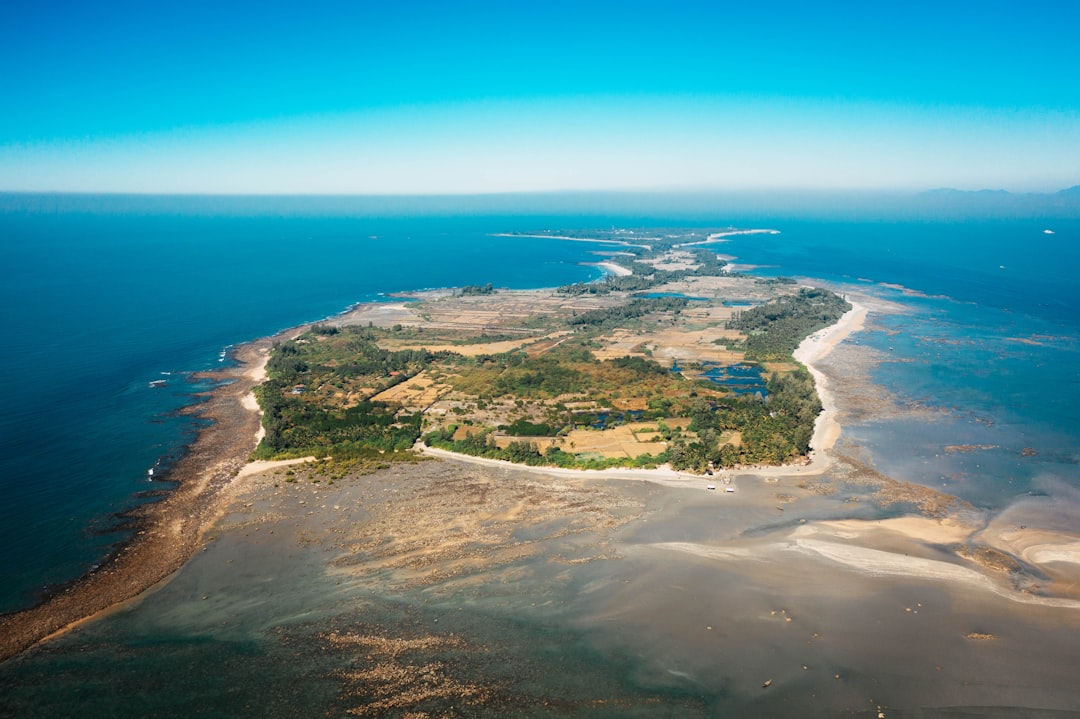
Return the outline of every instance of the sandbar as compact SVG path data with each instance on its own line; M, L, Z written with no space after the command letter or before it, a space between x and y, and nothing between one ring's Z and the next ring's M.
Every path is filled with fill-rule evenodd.
M709 234L705 240L696 242L678 244L673 247L679 248L709 244L721 241L728 237L744 235L765 234L773 235L780 234L779 230L769 229L746 229L742 230L733 230Z
M595 263L595 266L599 267L609 274L616 276L629 276L633 274L632 270L612 262L603 262Z

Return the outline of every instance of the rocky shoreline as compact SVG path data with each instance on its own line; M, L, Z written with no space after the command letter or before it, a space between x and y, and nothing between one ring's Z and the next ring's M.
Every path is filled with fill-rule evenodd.
M259 371L273 343L294 335L295 329L239 346L233 353L234 364L226 369L196 374L193 379L214 381L220 384L205 394L205 401L187 407L184 412L208 421L166 477L176 485L162 500L142 506L130 513L134 533L85 576L55 590L38 606L0 617L0 661L6 660L46 639L66 631L141 594L179 570L198 548L204 532L218 520L223 504L217 500L223 496L257 444L260 415L246 407L243 400L261 380Z

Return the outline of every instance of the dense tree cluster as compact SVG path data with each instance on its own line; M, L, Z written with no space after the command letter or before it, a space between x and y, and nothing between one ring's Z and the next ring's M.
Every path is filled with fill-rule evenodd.
M581 456L564 451L556 446L549 446L542 450L536 442L525 440L512 441L504 448L499 448L488 431L479 431L456 441L451 438L457 429L452 426L442 430L437 430L424 435L424 442L430 446L464 454L492 459L498 459L531 466L551 466L576 469L602 469L612 467L654 468L667 461L667 455L642 455L635 458L603 458L596 456Z
M698 400L689 412L692 419L690 428L698 438L689 442L676 440L669 449L669 460L674 468L702 472L712 463L717 467L730 467L740 464L783 464L807 453L816 418L822 409L812 379L804 368L787 374L773 377L768 384L769 397L766 403L747 396L711 402ZM722 433L732 430L741 432L741 443L737 446L720 442Z
M668 375L669 370L653 360L638 356L625 356L610 360L611 364L617 368L629 370L641 376L650 375Z
M446 357L448 353L433 354L423 350L388 351L379 348L375 342L377 330L351 327L342 329L317 326L303 336L275 347L267 364L268 380L256 390L264 414L263 423L266 434L255 454L263 458L314 455L347 458L378 452L394 452L409 449L419 435L422 414L408 414L395 406L380 402L362 401L346 407L312 397L317 392L332 393L354 381L382 389L406 380L438 357Z
M721 273L728 262L721 259L711 250L703 249L689 250L697 267L691 269L669 270L659 269L640 259L659 257L661 253L656 251L644 252L638 249L639 257L613 260L630 270L632 274L619 276L610 275L599 281L591 282L581 282L559 287L558 292L571 295L605 295L617 291L633 292L647 290L660 285L696 276L714 276Z
M558 356L542 355L539 357L531 358L515 366L508 367L498 376L493 385L493 396L510 395L522 398L547 398L589 390L593 384L588 376Z
M360 456L371 450L387 452L403 451L411 448L419 434L422 415L418 413L411 415L398 413L395 408L384 403L362 402L356 406L335 412L329 412L318 406L287 395L274 392L272 387L264 387L259 395L264 408L264 424L266 435L257 453L260 457L304 456L309 455L345 458Z
M557 288L559 293L577 296L589 294L594 295L605 295L618 291L640 291L650 289L669 280L653 275L646 276L636 274L619 276L609 275L600 281L592 282L581 282Z
M656 312L678 311L687 306L688 299L680 297L661 297L659 298L643 298L635 299L626 304L609 308L592 310L574 316L568 319L568 323L574 326L584 326L598 328L605 328L621 324L628 320L638 318Z
M545 437L552 436L556 430L551 425L544 423L533 423L524 419L517 419L509 425L501 427L502 431L511 436L536 437Z
M494 294L495 290L492 283L489 282L483 285L468 285L461 288L461 295L489 295Z
M746 359L759 361L782 360L789 358L802 340L814 332L836 323L842 315L850 309L851 305L839 295L824 289L804 288L795 295L783 297L738 313L727 323L728 328L738 330L746 334Z

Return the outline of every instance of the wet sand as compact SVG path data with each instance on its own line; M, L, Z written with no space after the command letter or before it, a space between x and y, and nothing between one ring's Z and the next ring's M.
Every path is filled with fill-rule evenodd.
M738 476L734 495L617 478L551 476L512 468L433 460L330 481L302 465L266 468L249 476L200 552L170 582L111 616L53 643L52 655L26 655L22 682L57 682L47 671L57 652L75 662L117 644L122 654L153 662L162 633L181 645L198 636L229 638L213 651L228 653L230 644L259 646L229 664L229 685L257 681L287 688L274 711L357 716L710 716L936 716L958 711L980 716L1080 712L1080 697L1072 688L1080 614L1074 606L1035 601L989 570L951 551L969 532L964 524L916 516L881 518L864 503L854 507L844 497L818 494L798 476L764 481ZM304 687L320 685L324 704L290 705L302 676ZM213 701L230 702L231 691Z
M270 517L258 501L275 502L289 522L291 502L308 502L298 537L328 549L327 574L356 591L420 601L438 616L463 605L580 633L604 671L618 674L620 690L602 682L565 711L572 715L593 702L615 702L645 714L653 702L697 716L725 707L738 715L799 716L895 708L969 706L1009 715L1001 706L1080 710L1080 700L1066 677L1078 654L1069 637L1080 627L1080 602L1034 595L1015 586L1008 575L955 552L970 536L973 528L959 519L910 516L882 518L867 506L854 509L845 496L821 495L801 477L736 476L734 494L710 492L697 485L630 481L620 477L554 476L511 468L444 461L390 470L397 478L357 479L357 488L305 487L273 488L274 475L265 475L233 522ZM481 671L458 677L448 668L443 686L449 700L488 696L492 710L511 688ZM374 674L359 673L343 683L342 696L360 703L371 701ZM493 639L475 626L455 626L455 640L488 645ZM347 507L362 507L366 518L326 519ZM424 683L414 677L394 685L404 698ZM406 666L419 666L426 652L418 650L394 661ZM383 626L382 640L401 639L402 627ZM547 689L557 696L562 682L556 671ZM426 704L404 700L399 708L417 710ZM435 623L427 637L447 639Z

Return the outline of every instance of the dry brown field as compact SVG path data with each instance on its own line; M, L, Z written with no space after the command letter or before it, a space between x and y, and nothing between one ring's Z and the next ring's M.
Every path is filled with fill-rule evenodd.
M723 363L735 363L743 361L743 352L725 350L722 345L715 344L715 340L732 339L742 336L737 332L716 326L694 331L688 331L677 326L659 331L639 333L626 330L617 330L600 339L604 346L592 351L600 361L630 355L644 355L644 349L650 350L654 359L668 366L674 359L683 362L698 362L707 361Z
M390 317L412 326L439 333L430 342L412 337L397 339L392 337L378 342L383 349L448 351L467 356L492 355L521 350L534 357L549 351L576 334L562 322L573 314L623 304L628 293L570 296L549 290L499 291L491 295L454 295L446 291L423 293L418 303L376 310L384 324ZM601 346L592 351L599 361L628 356L649 356L668 367L677 360L681 366L699 362L730 364L743 362L743 352L726 350L725 341L743 338L739 332L725 329L725 323L740 309L695 301L678 313L663 313L644 330L616 329L596 339ZM467 416L475 424L459 426L453 438L461 440L469 433L505 424L519 417L536 422L544 421L547 402L528 402L519 407L510 397L488 402L482 411L472 406L475 398L453 391L438 372L428 371L372 397L376 400L399 403L408 408L426 410L432 426L447 425ZM501 449L516 441L536 442L542 451L553 444L570 453L630 458L667 450L654 422L630 424L605 430L577 429L562 437L531 438L496 435L494 441ZM733 299L762 302L797 288L759 285L754 279L724 276L686 279L655 288L659 292L671 292L716 300ZM650 397L621 397L617 393L603 402L618 410L646 410ZM475 337L480 333L520 334L521 338L478 344L453 344L452 337ZM692 255L682 250L652 264L671 270L691 266ZM599 404L580 394L558 397L571 410L598 410ZM667 426L693 440L689 418L666 419ZM788 371L796 367L788 362L766 366L769 371ZM742 438L736 433L721 440L736 445ZM469 408L462 416L461 407Z
M435 382L425 370L405 381L375 395L372 400L381 402L396 403L410 410L426 409L430 406L443 394L449 390L449 386Z
M562 437L520 437L501 435L494 435L495 444L500 448L505 448L514 442L524 441L536 444L541 453L551 446L557 446L564 451L579 454L598 454L606 458L634 458L644 454L659 454L667 449L667 442L662 441L656 442L640 441L628 424L614 428L602 430L573 430ZM644 437L651 437L656 433L646 433Z
M549 290L529 290L525 291L500 291L491 295L478 295L442 297L423 303L421 323L424 327L452 330L536 333L529 325L539 317L568 316L574 312L582 312L612 306L626 300L623 296L607 295L589 295L575 296L561 295Z
M426 349L431 352L447 351L470 357L500 354L520 349L526 350L530 356L535 356L551 349L572 333L569 329L537 337L484 343L461 345L437 341L427 342L413 339L401 340L390 338L378 341L378 347L388 350L413 350Z

